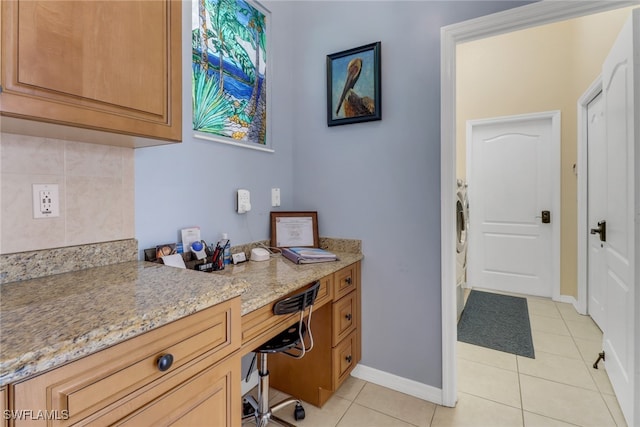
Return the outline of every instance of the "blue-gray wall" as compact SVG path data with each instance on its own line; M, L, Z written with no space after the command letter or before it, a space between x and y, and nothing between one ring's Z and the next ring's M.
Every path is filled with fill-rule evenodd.
M281 209L292 208L293 192L292 148L295 140L292 124L295 111L295 89L291 84L294 72L291 33L288 29L293 20L291 5L285 2L275 2L268 7L272 12L271 49L269 57L273 64L272 74L268 77L273 96L271 123L272 145L276 153L269 153L193 138L191 115L191 15L190 2L184 1L183 9L183 143L140 149L135 151L136 235L141 250L163 243L180 240L179 229L197 225L201 227L201 236L207 243L215 243L225 231L234 245L269 238L269 213L271 209L271 187L281 188ZM239 187L251 190L252 211L242 215L235 214L235 192Z
M193 139L190 134L190 40L185 32L184 51L184 142L179 145L136 150L136 234L141 249L176 239L179 228L200 224L206 241L215 241L221 232L228 232L234 244L269 238L270 187L282 188L282 210L318 210L320 235L363 239L363 365L436 387L441 388L440 225L440 30L442 26L528 3L504 1L300 1L296 2L266 1L265 5L272 11L270 60L274 69L269 81L273 92L272 125L274 155ZM325 55L377 41L382 41L382 121L332 127L326 125ZM234 213L234 190L243 187L251 189L253 211L243 216Z

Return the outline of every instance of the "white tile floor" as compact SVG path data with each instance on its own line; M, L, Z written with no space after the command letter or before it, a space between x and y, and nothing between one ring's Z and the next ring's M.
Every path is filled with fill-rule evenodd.
M296 423L292 417L292 407L283 408L277 415L301 427L471 426L475 427L494 426L626 426L602 363L597 371L591 367L601 349L602 334L590 317L579 315L570 304L557 303L547 299L527 297L536 357L531 359L458 342L459 401L455 408L446 408L352 377L348 379L322 409L306 404L306 419ZM286 396L273 389L270 400L277 402Z

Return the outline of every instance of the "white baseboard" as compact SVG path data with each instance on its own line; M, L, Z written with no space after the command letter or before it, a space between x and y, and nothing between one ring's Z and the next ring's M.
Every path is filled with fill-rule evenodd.
M571 304L579 314L586 315L587 315L587 313L580 309L580 306L578 301L575 297L566 295L561 295L556 298L554 298L554 301L558 302Z
M442 405L442 389L431 386L412 380L359 364L358 363L350 375L358 378L388 388L437 404Z

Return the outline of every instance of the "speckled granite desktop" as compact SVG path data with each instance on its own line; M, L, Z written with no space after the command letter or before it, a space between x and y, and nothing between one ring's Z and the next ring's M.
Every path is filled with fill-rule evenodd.
M340 261L297 266L280 255L264 262L251 262L229 267L222 272L204 273L145 262L131 261L0 285L0 386L52 368L66 362L77 359L241 294L243 315L259 308L309 283L362 259L359 241L345 241L339 246L326 246L338 254ZM333 247L354 250L350 252L338 251Z
M137 242L134 238L125 240L113 241L76 246L40 250L0 255L0 284L42 277L84 269L129 261L134 261L138 259L137 250Z
M0 285L0 385L84 356L241 294L246 289L247 283L218 275L213 275L146 262L134 261Z

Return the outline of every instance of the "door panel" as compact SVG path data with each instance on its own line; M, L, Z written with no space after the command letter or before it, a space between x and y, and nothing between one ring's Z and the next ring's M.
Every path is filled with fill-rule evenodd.
M637 200L638 194L636 172L638 165L638 155L635 151L640 136L636 121L640 99L640 80L636 62L640 56L637 42L640 38L640 9L635 9L619 35L603 65L603 102L606 121L607 161L606 171L607 187L606 204L607 240L603 247L606 252L606 329L604 333L604 347L606 354L606 369L628 425L637 425L640 421L640 399L637 359L638 353L638 294L635 267L638 256L638 233L634 219L638 212Z
M607 179L606 175L607 149L605 134L605 125L602 95L600 94L587 105L587 113L588 121L587 125L588 177L588 221L589 229L598 229L598 222L604 220L606 215ZM605 295L607 278L606 273L606 253L604 249L604 243L600 239L600 235L596 233L587 235L588 245L588 312L603 332L605 328Z
M552 223L559 220L559 207L554 207L554 187L560 181L552 179L559 171L554 171L554 150L559 150L559 144L554 142L554 116L559 122L559 113L544 113L531 115L472 121L468 123L469 171L469 187L470 221L468 286L488 289L551 297L553 289L553 233L556 228L552 224L541 224L541 210L552 210Z

